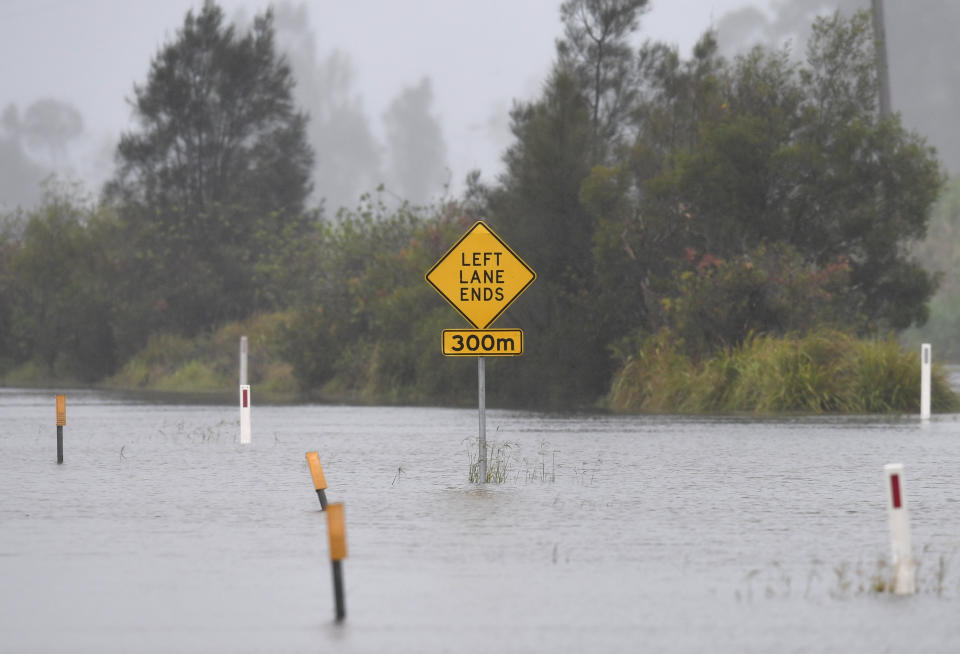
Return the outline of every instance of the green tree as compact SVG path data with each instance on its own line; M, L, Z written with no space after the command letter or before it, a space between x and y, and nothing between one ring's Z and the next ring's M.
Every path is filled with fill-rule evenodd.
M50 185L40 206L23 215L23 227L19 238L8 232L0 265L0 320L5 331L2 356L9 366L33 361L46 378L63 378L93 382L112 372L115 365L111 296L109 282L111 274L106 235L112 225L110 214L80 199L69 189Z
M582 184L593 168L618 152L631 126L625 119L635 110L636 88L630 40L646 2L634 0L571 0L560 7L565 33L557 44L557 59L539 100L515 106L510 116L515 142L504 154L505 168L499 186L485 192L487 216L494 227L538 273L538 280L504 318L529 331L524 358L506 363L512 371L505 382L490 390L495 398L515 403L520 399L546 405L588 404L603 393L614 365L606 346L612 338L611 323L598 315L597 288L593 249L597 218L580 200Z
M305 136L306 116L296 111L292 99L293 79L285 58L275 51L272 13L257 16L250 31L240 35L234 26L225 23L222 9L208 0L197 14L190 10L174 41L163 46L152 61L146 84L134 86L133 107L140 129L123 135L117 149L118 171L106 188L106 196L114 203L123 222L116 245L121 251L119 267L128 339L138 346L150 330L165 329L189 333L275 305L278 297L300 289L263 288L264 279L257 279L257 263L270 261L309 230L311 221L304 213L313 155Z
M488 193L488 208L491 225L537 273L539 279L504 316L529 332L525 356L513 366L517 370L500 389L507 398L523 397L535 402L560 404L597 393L598 380L603 378L603 345L592 332L594 323L576 318L590 313L586 304L592 284L592 220L578 200L580 182L588 175L593 140L589 106L574 77L558 68L548 81L542 100L516 107L511 115L516 142L504 155L506 167L499 186Z
M405 205L390 211L377 199L368 197L356 211L342 211L337 222L327 225L317 241L313 289L285 331L286 354L301 387L373 401L414 401L461 400L473 394L461 392L476 380L465 361L452 361L440 353L439 340L442 329L451 326L456 316L423 281L423 274L470 224L452 204L423 210Z
M907 246L925 233L928 211L941 181L937 159L921 137L902 128L897 115L882 119L877 109L874 46L868 15L860 14L846 21L838 16L818 19L813 28L806 64L793 63L787 52L758 48L728 63L716 54L716 41L708 34L695 48L692 60L683 63L668 47L650 46L642 52L645 92L637 117L638 140L629 155L615 167L596 169L584 185L583 199L598 217L597 266L603 278L633 277L634 301L645 304L637 327L653 331L662 324L661 300L676 299L681 291L676 281L689 255L741 262L761 248L783 244L800 257L790 275L803 275L796 265L823 271L841 259L850 266L843 315L833 315L834 323L869 332L901 329L924 320L935 280L908 255ZM741 315L739 336L731 335L729 322L715 332L714 345L740 340L752 330L777 329L760 302L755 313ZM712 281L719 296L734 294L745 280L730 275ZM815 294L817 285L799 285Z
M630 38L637 30L640 14L647 9L648 0L566 0L559 9L564 27L564 38L557 42L559 64L576 77L579 87L587 98L594 135L595 155L603 156L606 148L620 143L629 124L627 118L634 109L637 98L636 69Z

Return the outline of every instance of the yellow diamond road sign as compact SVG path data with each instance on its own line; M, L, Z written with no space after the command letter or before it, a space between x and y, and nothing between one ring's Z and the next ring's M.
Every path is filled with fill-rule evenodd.
M485 329L495 321L518 296L536 279L536 273L496 234L482 221L477 221L426 274L426 281L460 312L463 317L478 329Z

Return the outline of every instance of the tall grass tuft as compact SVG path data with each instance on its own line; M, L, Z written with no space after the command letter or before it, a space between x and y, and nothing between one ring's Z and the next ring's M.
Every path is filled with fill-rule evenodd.
M522 455L520 444L516 442L487 440L486 445L487 461L486 483L503 484L512 478L512 482L556 482L557 472L557 458L558 450L551 449L549 443L544 440L540 442L538 449L539 460L528 458ZM467 444L468 478L471 483L480 483L480 471L478 438L464 440Z
M688 359L667 332L662 332L648 339L615 376L609 397L610 408L622 412L667 413L712 413L749 412L761 414L795 413L906 413L919 411L920 381L919 353L905 352L894 339L859 339L837 330L821 329L802 336L754 335L741 346L725 350L698 362ZM934 411L945 412L958 410L960 399L950 388L943 368L935 363L932 378L932 406Z
M485 483L501 484L505 482L511 468L512 449L517 445L509 442L496 442L489 440L485 443L487 464ZM472 447L468 451L468 475L470 483L480 483L481 479L478 440L474 440Z

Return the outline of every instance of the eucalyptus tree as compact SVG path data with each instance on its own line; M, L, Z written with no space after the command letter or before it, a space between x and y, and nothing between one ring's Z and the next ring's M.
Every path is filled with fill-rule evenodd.
M565 35L556 42L557 56L540 98L532 102L517 104L511 113L511 127L515 140L504 155L505 170L497 186L487 193L490 216L496 227L538 273L538 281L510 313L510 318L539 335L522 361L510 367L518 369L503 389L505 397L522 395L537 402L561 405L591 400L604 392L613 365L607 347L611 338L610 323L597 316L597 280L594 268L595 216L581 203L581 186L593 168L617 158L632 134L631 114L637 109L636 64L631 40L635 35L646 0L567 0L560 9Z
M305 213L313 153L306 140L307 117L295 108L292 95L294 80L285 58L276 51L272 12L257 15L246 33L225 21L223 9L208 0L197 13L189 11L174 40L162 46L151 62L145 84L135 84L132 105L138 128L123 134L116 152L117 172L105 189L107 199L116 206L122 222L117 265L127 306L129 337L135 341L154 328L167 328L189 333L275 305L284 291L270 286L270 276L283 252L306 233L310 225Z
M594 134L593 154L600 159L611 152L611 147L620 143L629 124L627 118L634 109L638 96L634 47L630 40L638 30L640 16L647 8L649 0L566 0L559 9L564 27L564 37L557 41L558 64L574 75L587 100Z

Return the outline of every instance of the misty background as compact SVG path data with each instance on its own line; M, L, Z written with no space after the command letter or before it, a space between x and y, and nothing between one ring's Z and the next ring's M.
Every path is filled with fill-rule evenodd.
M486 179L495 178L502 168L500 157L511 141L508 112L514 101L535 97L549 69L559 25L558 0L455 2L424 0L418 2L300 3L285 0L273 4L280 45L288 56L297 81L296 100L310 116L309 139L317 154L314 173L315 201L324 200L328 216L383 184L388 195L421 204L461 188L468 172L478 168ZM94 194L112 172L114 150L121 131L131 128L128 99L135 83L142 83L151 58L162 44L174 38L185 11L199 2L122 2L103 0L84 2L1 0L0 5L0 55L7 64L0 87L0 208L30 207L41 198L41 181L51 174L78 181ZM893 107L902 113L905 125L928 137L949 172L958 169L960 153L952 109L960 104L960 64L953 53L960 8L947 0L923 0L911 3L889 2L885 7ZM675 43L686 53L704 29L715 28L722 52L730 56L756 43L788 44L801 57L812 17L839 9L845 13L870 8L869 0L774 0L767 2L673 0L655 3L642 20L641 37ZM231 18L242 26L262 7L253 1L223 3Z
M299 3L286 0L273 4L279 41L290 60L297 82L296 99L310 115L309 139L317 154L314 176L316 202L324 199L328 216L341 206L354 206L359 196L384 184L388 195L420 204L461 188L466 174L476 168L489 180L502 171L501 155L511 142L508 113L514 101L535 98L549 70L560 25L557 0L462 2L423 0L417 2ZM94 194L113 171L113 156L120 133L132 127L128 100L136 83L142 83L150 61L162 44L174 38L186 10L201 3L99 0L77 3L54 0L1 0L0 5L0 55L7 64L0 87L0 209L33 206L42 196L41 182L52 173L81 183ZM950 51L957 10L947 1L925 0L917 4L888 3L887 24L894 107L903 113L905 124L928 136L950 170L956 169L960 156L950 113L959 72ZM804 43L813 16L839 8L847 13L870 4L856 0L752 3L735 0L656 2L642 20L640 37L675 43L686 53L705 29L716 28L722 50L729 55L759 41ZM231 18L242 26L263 6L248 0L222 3Z

